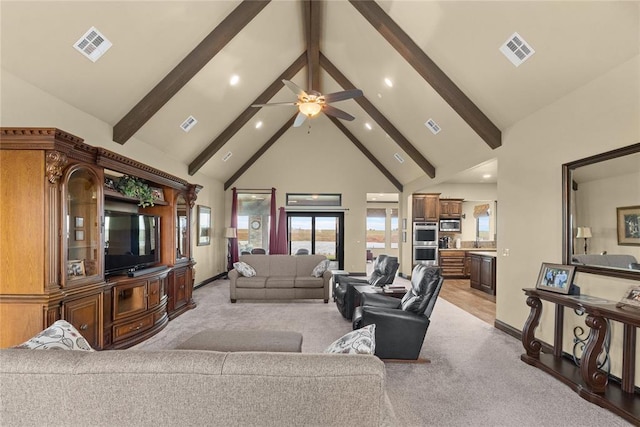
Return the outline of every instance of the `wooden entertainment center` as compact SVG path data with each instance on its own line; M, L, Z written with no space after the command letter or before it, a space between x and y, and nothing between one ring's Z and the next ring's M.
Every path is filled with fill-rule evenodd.
M108 150L88 145L80 138L55 128L0 128L0 206L0 231L2 250L0 261L0 348L16 345L30 338L59 319L66 319L80 331L94 349L113 349L130 347L159 332L169 320L196 306L192 298L195 262L191 256L191 211L201 187ZM133 215L147 214L160 224L154 228L142 225L138 233L144 233L147 245L140 244L140 253L147 252L155 261L139 270L105 275L105 251L109 251L109 243L105 238L105 207L122 206ZM157 195L153 206L138 207L138 200L105 187L105 174L134 176L153 188Z

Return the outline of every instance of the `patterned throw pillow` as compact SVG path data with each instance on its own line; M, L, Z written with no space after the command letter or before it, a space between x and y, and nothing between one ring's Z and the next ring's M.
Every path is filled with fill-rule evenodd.
M373 355L375 352L375 324L371 324L360 329L355 330L348 333L331 344L324 352L329 353L360 354L366 354Z
M71 324L64 320L58 320L49 327L27 341L12 348L22 349L45 350L69 350L94 351L85 339Z
M327 269L329 265L329 260L324 260L319 263L319 264L315 266L311 274L313 277L317 277L318 278L322 276Z
M243 276L248 277L252 277L256 275L256 273L255 269L248 264L244 262L237 262L233 264L234 268Z

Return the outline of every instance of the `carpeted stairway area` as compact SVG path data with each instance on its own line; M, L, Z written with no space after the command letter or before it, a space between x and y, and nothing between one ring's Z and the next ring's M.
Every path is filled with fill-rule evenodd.
M387 363L387 392L401 426L625 426L631 425L621 418L581 398L565 385L539 370L524 363L519 358L523 350L521 342L504 333L440 298L435 306L420 357L431 359L431 364ZM139 349L168 349L173 348L197 332L210 328L225 329L280 330L297 331L303 334L302 352L322 352L330 343L351 330L351 323L341 316L334 303L325 304L316 300L280 301L241 301L232 305L229 300L229 280L218 280L194 291L194 298L198 306L170 322L166 328L155 336L132 348Z

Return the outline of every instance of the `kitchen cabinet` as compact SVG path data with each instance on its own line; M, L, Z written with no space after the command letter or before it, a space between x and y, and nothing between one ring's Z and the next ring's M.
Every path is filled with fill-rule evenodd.
M470 286L475 289L477 289L492 295L496 295L496 258L494 254L478 253L470 253Z
M439 194L431 193L433 194L414 194L412 203L413 221L415 222L434 221L438 221L440 216L440 211Z
M450 250L440 250L439 264L442 270L442 276L445 278L464 278L468 277L465 273L465 267L466 251Z
M460 219L462 215L462 205L463 199L439 199L439 205L440 213L439 217L442 219Z

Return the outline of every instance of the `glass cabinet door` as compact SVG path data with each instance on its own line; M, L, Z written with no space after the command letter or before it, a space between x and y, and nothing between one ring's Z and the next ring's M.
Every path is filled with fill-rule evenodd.
M66 183L64 218L63 228L66 234L66 256L63 274L66 278L66 285L76 282L85 282L87 278L102 275L101 244L101 230L100 206L102 185L97 175L93 170L83 167L77 167L69 173Z
M189 231L188 225L189 223L189 207L183 195L178 195L176 201L176 246L177 244L176 253L176 261L190 258Z

